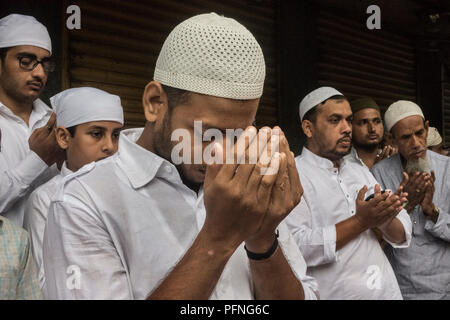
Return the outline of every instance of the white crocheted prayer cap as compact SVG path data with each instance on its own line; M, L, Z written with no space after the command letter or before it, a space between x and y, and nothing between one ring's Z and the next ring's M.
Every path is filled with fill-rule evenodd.
M433 127L429 127L428 131L427 140L427 147L435 146L439 145L443 141L441 136L438 131L437 128Z
M242 25L233 19L220 16L215 13L196 15L184 21L175 27L165 41L157 60L153 79L167 86L207 95L233 99L246 100L260 98L262 94L266 71L264 57L260 46L252 34Z
M23 45L31 45L45 49L52 53L52 49L51 40L47 28L33 17L19 14L10 14L0 20L0 48L5 48Z
M344 95L332 87L321 87L306 95L301 102L299 108L300 120L302 121L305 114L310 110L319 104L333 96L338 95Z
M51 105L55 112L58 126L69 127L89 122L98 121L114 121L123 124L124 122L123 109L121 103L120 97L95 88L87 87L73 88L65 90L50 98Z
M408 117L416 115L420 116L424 118L423 112L419 106L413 102L409 101L401 100L390 105L384 116L386 129L389 133L393 126L398 122Z

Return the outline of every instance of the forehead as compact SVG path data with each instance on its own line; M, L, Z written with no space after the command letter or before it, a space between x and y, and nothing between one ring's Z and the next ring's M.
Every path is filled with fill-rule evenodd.
M381 118L380 112L378 110L371 108L368 108L360 110L353 114L354 118L354 120L371 119L377 118Z
M349 102L346 100L328 100L326 103L319 107L318 112L319 110L319 116L326 117L328 117L332 115L340 115L345 118L350 116L353 114L352 113Z
M82 124L76 125L82 129L84 129L88 130L94 128L100 128L112 130L117 129L122 127L122 124L118 122L114 121L90 121L92 122L87 122Z
M9 50L8 51L8 55L15 55L21 53L25 53L34 55L39 58L41 58L50 57L50 53L48 50L38 47L30 45L20 45L22 46L17 46L13 47Z
M417 115L415 115L403 119L397 122L392 129L393 133L398 136L411 134L415 132L424 128L424 121L422 117Z
M187 102L176 107L173 111L172 118L176 121L188 121L193 123L193 121L202 121L204 125L212 128L225 129L233 129L242 128L244 129L253 122L258 108L259 99L247 100L236 100L216 97L194 93L191 93Z

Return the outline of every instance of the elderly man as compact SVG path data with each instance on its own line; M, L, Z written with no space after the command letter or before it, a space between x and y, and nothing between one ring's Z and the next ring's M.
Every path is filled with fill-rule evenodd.
M352 157L355 161L359 161L363 165L368 167L369 169L377 162L396 153L396 149L388 145L381 149L380 148L383 137L384 131L379 105L370 97L365 97L354 100L350 103L353 115L352 128L352 141L353 147L350 154L346 157Z
M262 92L265 75L265 64L261 48L251 33L237 21L212 13L192 17L175 27L164 43L157 61L153 81L147 84L143 94L143 108L147 122L145 128L126 130L121 133L117 154L103 161L86 166L65 183L63 190L51 205L44 237L44 265L48 298L99 299L316 299L316 282L306 275L306 265L286 226L281 222L300 200L301 188L292 153L280 128L264 128L259 132L252 126ZM246 129L236 142L231 136L225 140L226 148L221 146L222 133L230 129ZM204 147L214 159L197 158L197 149ZM179 151L172 138L179 133L186 148ZM267 147L269 162L264 164L258 153ZM224 156L232 162L221 163ZM268 140L274 141L274 150ZM187 159L180 162L178 156ZM235 159L246 159L244 163Z
M64 154L57 144L53 127L56 119L50 108L38 98L46 84L49 73L53 71L55 66L51 59L52 50L50 38L46 28L33 17L14 14L0 19L0 152L0 214L6 217L20 227L23 223L25 204L28 194L37 186L45 182L57 173L55 162L62 161Z
M411 237L411 220L401 205L406 199L401 186L394 192L386 192L382 194L379 186L367 167L343 157L350 152L352 129L352 111L346 98L334 88L322 87L308 94L302 101L299 108L302 128L307 138L307 142L300 155L295 159L304 191L302 201L286 219L289 227L308 264L308 274L316 278L319 284L321 299L398 299L402 298L394 273L374 234L370 229L378 227L381 231L385 240L396 247L407 248Z
M406 249L386 248L386 252L396 274L404 299L450 299L450 243L450 203L448 199L450 192L450 158L441 155L427 149L427 140L428 124L419 106L410 101L398 101L390 106L385 114L385 121L386 127L399 150L399 154L378 163L372 169L374 176L384 188L396 188L401 182L402 176L405 171L410 175L410 179L403 189L408 192L408 204L405 208L410 215L413 222L413 236L410 247Z

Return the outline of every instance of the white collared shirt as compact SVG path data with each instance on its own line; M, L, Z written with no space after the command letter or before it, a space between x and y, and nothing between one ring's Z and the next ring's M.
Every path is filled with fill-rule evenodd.
M353 216L356 209L356 198L360 189L367 184L368 190L366 196L373 193L374 187L377 182L370 172L366 167L355 161L343 159L339 169L334 167L333 163L329 160L316 155L304 147L301 155L295 158L304 192L301 202L287 218L286 221L308 264L308 274L317 279L322 299L402 299L397 281L391 267L374 234L371 230L367 230L348 243L336 252L336 224ZM402 210L397 217L404 226L406 237L405 243L392 245L398 248L408 247L411 239L411 221L406 211Z
M199 195L184 185L174 165L135 143L143 129L129 129L121 132L118 151L114 156L84 167L72 176L65 179L64 187L50 207L44 238L44 266L46 281L46 296L51 299L145 299L168 275L192 244L204 222L206 214L201 190ZM242 244L229 259L210 299L254 299L254 294L249 262ZM294 273L302 282L306 299L315 299L317 287L315 280L306 275L306 264L287 227L282 223L279 227L280 236L279 243Z
M54 164L50 169L47 165L36 153L30 150L28 140L33 131L38 128L43 127L49 119L52 111L46 104L38 98L33 104L33 109L31 113L28 126L20 117L13 114L11 110L0 102L0 128L1 132L0 151L0 214L4 216L17 225L22 227L26 200L31 191L57 174L59 172Z
M36 262L39 272L39 281L42 289L45 281L42 259L42 244L44 235L44 231L48 212L52 197L56 194L59 189L59 186L64 177L74 172L66 167L66 162L64 162L60 173L44 184L35 189L28 198L25 209L24 222L24 227L29 233L31 241L31 246L34 258Z

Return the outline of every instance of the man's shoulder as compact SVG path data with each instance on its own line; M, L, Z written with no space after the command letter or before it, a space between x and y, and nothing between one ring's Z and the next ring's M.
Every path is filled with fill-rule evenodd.
M378 162L373 166L371 170L373 173L376 172L391 171L395 171L396 165L399 161L399 155L397 154L391 157L387 158L386 158Z

